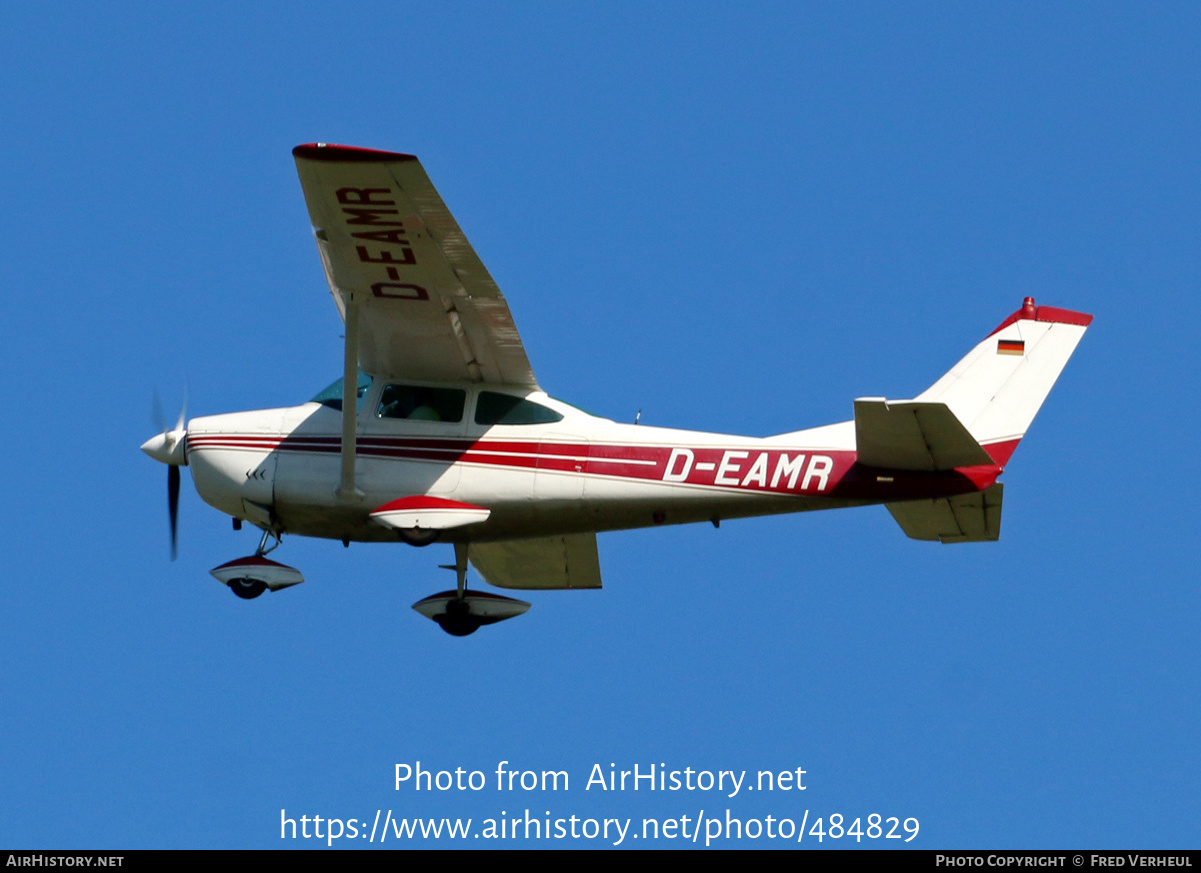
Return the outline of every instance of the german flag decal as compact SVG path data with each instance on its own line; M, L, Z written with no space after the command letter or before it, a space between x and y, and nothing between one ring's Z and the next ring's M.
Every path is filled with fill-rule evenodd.
M1024 340L1010 340L998 339L997 354L1024 355Z

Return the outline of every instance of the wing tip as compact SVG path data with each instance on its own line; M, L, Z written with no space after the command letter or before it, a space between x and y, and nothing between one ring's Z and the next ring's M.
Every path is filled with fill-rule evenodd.
M309 143L296 146L292 151L293 157L322 161L353 162L370 163L413 161L418 160L414 155L327 143Z

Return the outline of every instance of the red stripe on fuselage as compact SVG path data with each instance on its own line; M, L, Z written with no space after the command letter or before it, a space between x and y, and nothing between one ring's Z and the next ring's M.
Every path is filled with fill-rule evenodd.
M858 466L854 451L764 448L754 446L712 447L646 446L488 440L385 437L363 437L355 442L360 457L450 464L455 463L514 469L559 471L594 476L747 492L891 500L954 494L978 490L978 478L953 471L933 472L896 471L883 478L885 471ZM282 438L223 434L190 437L190 451L239 450L326 454L340 454L342 440L335 436L289 436ZM1016 446L1017 440L985 447L1001 467Z

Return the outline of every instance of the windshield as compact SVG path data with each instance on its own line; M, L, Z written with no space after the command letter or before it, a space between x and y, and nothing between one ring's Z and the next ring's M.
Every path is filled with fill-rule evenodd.
M310 400L332 409L341 411L343 398L343 379L339 378ZM373 381L372 377L359 371L358 375L357 392L357 409L361 409L364 398Z

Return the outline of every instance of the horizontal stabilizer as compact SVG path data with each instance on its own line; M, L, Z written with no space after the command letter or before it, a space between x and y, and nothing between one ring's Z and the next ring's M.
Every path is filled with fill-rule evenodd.
M984 491L937 499L927 499L886 504L887 508L909 538L947 543L993 541L999 540L1003 492L1003 484L995 484Z
M577 534L470 544L469 561L489 584L505 589L566 589L601 588L601 580L595 534Z
M856 441L858 462L867 466L920 471L939 471L979 465L992 465L994 461L973 437L946 404L938 402L888 401L882 398L861 398L854 401Z

